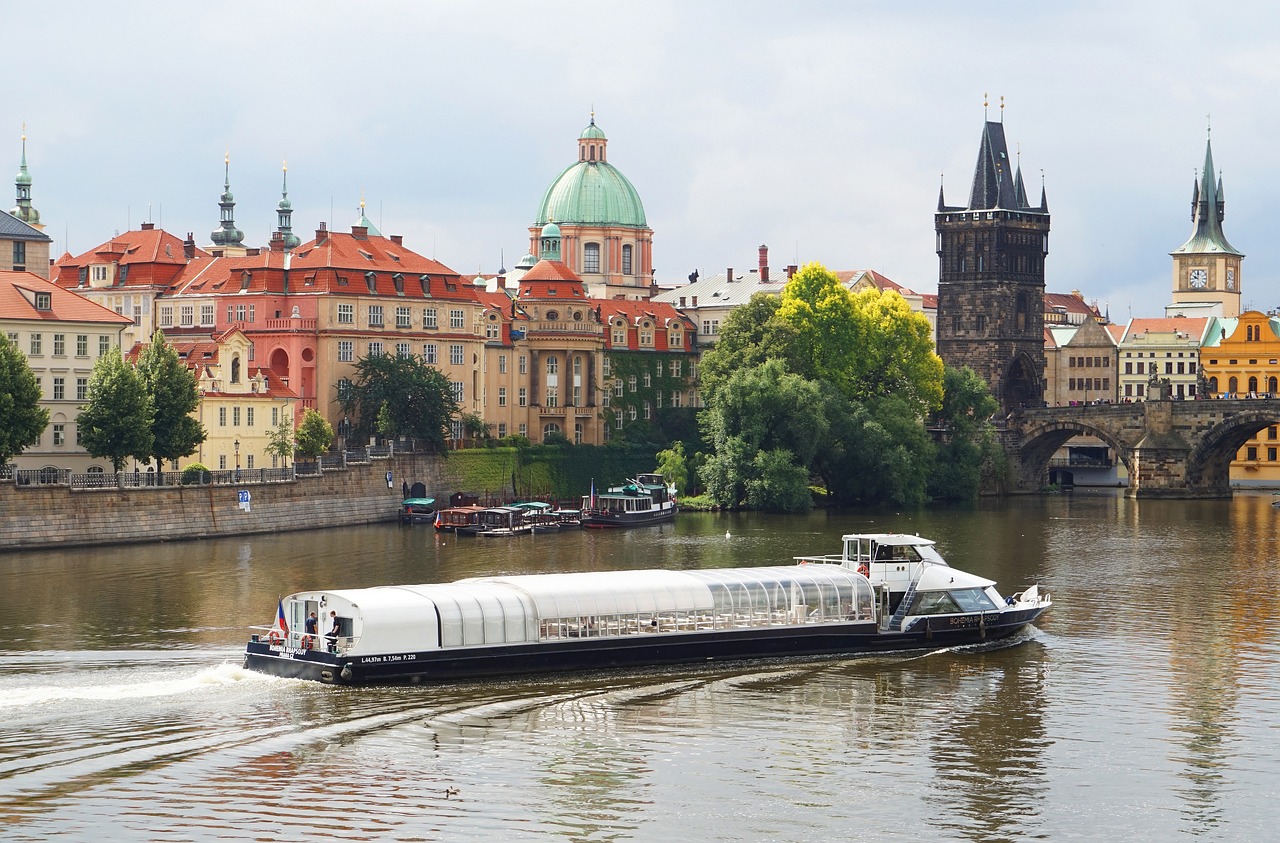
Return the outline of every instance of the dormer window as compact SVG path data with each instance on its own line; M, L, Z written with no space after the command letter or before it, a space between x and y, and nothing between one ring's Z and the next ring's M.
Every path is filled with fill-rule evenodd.
M421 274L419 277L419 281L421 286L422 292L424 296L431 296L431 279L429 275L425 274Z
M240 289L245 292L249 289L252 279L252 271L246 270L241 272L241 278Z
M395 273L392 277L395 290L397 294L403 296L404 294L404 277L402 273Z
M52 297L51 293L45 292L39 292L35 294L35 308L39 311L52 311Z
M371 294L377 294L376 283L376 274L370 270L364 275L368 292Z

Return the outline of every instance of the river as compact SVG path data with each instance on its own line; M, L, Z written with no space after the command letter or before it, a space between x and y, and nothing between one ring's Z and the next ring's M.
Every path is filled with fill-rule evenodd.
M13 840L683 841L952 840L1262 840L1276 834L1280 714L1280 532L1269 496L1244 494L1229 502L1141 501L1079 490L1075 495L1013 499L911 514L775 516L683 514L677 524L624 532L585 531L502 540L461 540L421 527L382 526L185 543L0 554L5 613L0 618L0 839ZM278 597L299 589L435 581L492 573L777 564L795 555L838 552L841 533L866 530L912 532L934 538L953 565L997 580L1005 594L1037 580L1056 600L1050 615L1011 645L968 647L945 652L534 678L433 687L344 689L250 674L239 667L246 626L271 622Z

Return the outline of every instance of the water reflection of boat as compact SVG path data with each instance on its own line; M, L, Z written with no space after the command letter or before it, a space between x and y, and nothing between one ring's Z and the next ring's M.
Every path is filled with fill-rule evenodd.
M580 521L582 526L592 528L608 528L642 526L673 521L678 511L675 488L667 483L661 474L640 474L620 486L611 487L602 493L596 493L593 489L590 495L583 497Z
M1049 595L1034 585L1006 599L996 589L993 581L950 567L926 538L889 534L844 535L841 555L798 558L792 566L735 569L647 570L484 577L443 584L300 592L281 600L276 626L259 628L246 646L245 667L269 674L343 684L396 682L788 656L809 656L943 647L1005 638L1033 622L1052 605ZM302 647L304 621L311 612L337 612L340 634L337 643L323 650Z

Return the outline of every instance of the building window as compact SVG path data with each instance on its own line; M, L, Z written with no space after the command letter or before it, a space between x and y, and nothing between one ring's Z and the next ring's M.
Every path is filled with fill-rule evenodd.
M497 435L499 439L507 437L507 426L505 422L499 422L497 426Z
M450 309L450 328L455 329L461 329L465 327L465 312L460 309Z
M251 406L246 408L246 426L253 427L255 422L255 408Z
M670 367L671 377L676 378L682 377L682 360L673 360L669 363Z
M108 280L108 267L104 265L96 265L91 268L92 278L94 281L103 282Z
M66 349L65 344L65 334L54 333L53 338L53 355L60 357L65 356Z
M600 246L596 243L588 243L584 245L583 262L583 272L586 274L598 274L600 271Z
M37 356L42 354L42 334L38 333L31 333L29 341L29 356Z
M455 381L451 383L452 396L455 403L462 404L464 400L464 383L460 381Z
M650 388L652 379L650 373L646 372L643 378L644 388Z
M674 329L669 332L668 345L674 348L683 348L683 336L684 332L678 329Z
M498 356L498 370L500 374L505 374L507 371L507 357L504 353Z
M240 426L241 420L241 408L237 406L232 407L232 426Z
M527 374L527 355L519 355L519 364L518 368L520 374Z
M61 377L53 377L52 382L53 384L52 399L60 401L65 399L65 378Z
M343 304L341 303L337 305L337 322L341 324L354 324L354 305L349 303Z
M611 358L605 356L602 361L602 375L607 378L611 376Z
M643 404L643 418L647 420L652 418L652 407L650 401L645 401Z
M553 355L547 358L546 363L546 372L548 376L556 376L558 373L558 358Z
M215 320L214 313L214 304L201 304L201 324L205 326L213 325Z
M396 344L396 356L400 358L408 358L412 356L411 346L410 343L405 342Z
M65 425L61 423L57 423L52 426L53 442L53 446L61 446L65 444Z
M236 306L235 311L235 321L244 322L246 317L246 306L242 304Z
M165 328L172 327L173 321L173 306L163 306L159 308L159 323L161 328Z
M251 453L246 455L246 468L250 470L255 468L255 455Z
M653 347L654 343L654 332L649 323L644 323L640 329L639 334L639 346L644 347Z
M633 405L628 408L628 419L631 421L635 421L637 417L637 408Z
M88 398L88 378L80 377L76 379L76 400L81 401L86 401Z
M464 350L462 344L450 344L449 349L449 361L451 365L462 365L464 361Z
M13 254L12 266L14 271L25 271L26 256L25 249L25 242L20 240L14 240L12 246L12 256Z
M219 470L227 470L227 456L224 454L219 454Z
M611 331L611 343L612 345L621 347L626 345L626 331L625 327L615 325Z
M678 391L672 391L671 396L671 408L678 408L682 406L681 401L681 393Z
M633 275L632 262L632 246L628 244L622 247L622 271L624 275Z
M621 378L615 378L614 383L614 396L619 397L623 397L623 382Z
M384 346L382 342L375 341L368 344L368 356L371 357L380 356L384 354Z
M105 335L99 335L99 343L98 356L100 357L106 354L110 350L111 346L110 336Z
M518 406L523 407L527 406L527 387L518 387Z
M227 407L218 407L219 426L224 428L227 424Z
M546 390L545 402L545 406L549 408L553 408L558 406L558 388L555 386L548 386Z
M411 311L408 306L396 307L396 327L399 329L409 329L411 326Z
M436 343L426 343L423 348L423 354L424 362L431 365L438 364L438 348Z
M423 329L433 329L437 328L437 308L424 308L423 313Z
M507 387L498 387L498 406L503 407L507 406Z
M190 305L181 305L179 311L180 325L188 327L193 326L194 322L194 306Z
M379 305L370 305L368 309L368 323L369 327L383 327L384 323L383 318L383 306Z
M354 345L353 341L347 340L339 340L337 346L337 358L338 362L354 362Z
M628 389L630 393L635 393L637 388L637 379L635 375L628 376Z

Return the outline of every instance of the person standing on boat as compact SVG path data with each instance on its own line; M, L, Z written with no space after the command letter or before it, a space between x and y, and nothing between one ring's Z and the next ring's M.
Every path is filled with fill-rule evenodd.
M311 648L315 638L318 634L318 619L315 612L311 612L305 622L305 631L306 635L303 640L303 647L307 649Z
M336 647L339 634L339 621L335 611L331 611L330 616L330 629L326 636L327 641L330 649Z

